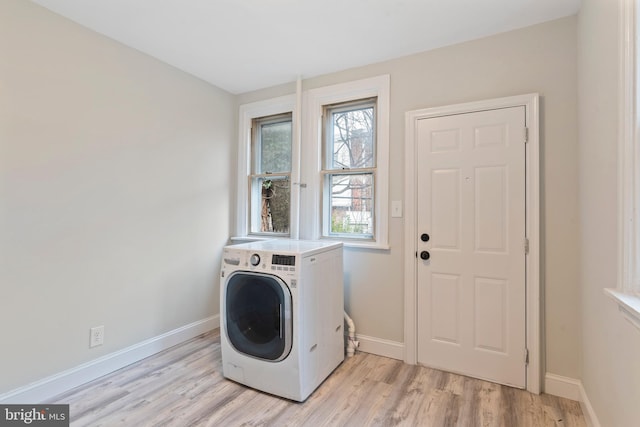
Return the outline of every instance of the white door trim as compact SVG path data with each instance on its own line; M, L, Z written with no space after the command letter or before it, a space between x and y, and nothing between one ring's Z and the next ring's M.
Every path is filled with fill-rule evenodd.
M529 362L526 376L527 390L536 394L540 393L541 378L540 311L540 212L539 127L539 94L530 94L410 111L405 114L405 217L404 314L404 361L409 364L417 364L417 265L415 256L417 249L417 222L416 213L417 191L416 184L417 158L416 131L417 121L421 119L510 107L524 106L528 131L528 141L526 147L526 234L529 241L529 254L526 260L526 279L527 283L526 298L526 341L529 352Z

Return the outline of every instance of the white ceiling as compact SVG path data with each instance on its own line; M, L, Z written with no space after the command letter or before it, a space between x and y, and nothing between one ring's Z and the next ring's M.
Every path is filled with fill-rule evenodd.
M31 0L82 25L181 69L232 93L240 93L293 81L299 76L306 78L428 50L575 14L579 8L581 0Z

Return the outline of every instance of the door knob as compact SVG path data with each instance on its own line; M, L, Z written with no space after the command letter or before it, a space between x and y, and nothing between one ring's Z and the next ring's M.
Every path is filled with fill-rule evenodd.
M420 258L423 260L428 260L430 257L430 255L428 251L422 251L420 254Z
M425 242L429 241L430 236L426 233L424 233L421 235L421 239L424 243Z

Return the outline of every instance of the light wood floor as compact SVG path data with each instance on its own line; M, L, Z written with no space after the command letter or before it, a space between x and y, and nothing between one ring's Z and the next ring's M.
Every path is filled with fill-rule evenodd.
M222 378L219 331L216 330L164 351L57 397L52 403L69 403L72 426L178 426L398 426L504 426L508 427L585 426L584 418L577 402L548 395L534 395L525 391L422 367L408 365L393 359L362 353L348 359L303 403L296 403L253 390Z

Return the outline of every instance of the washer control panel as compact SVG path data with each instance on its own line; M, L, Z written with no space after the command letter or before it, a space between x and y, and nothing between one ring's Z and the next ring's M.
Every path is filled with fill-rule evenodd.
M270 252L265 252L259 251L253 252L240 250L236 250L232 248L226 248L223 254L223 266L222 264L223 276L225 270L236 270L239 268L244 268L253 271L262 271L276 273L282 273L295 274L298 262L298 256L294 255L287 255Z
M278 265L295 266L296 257L293 255L283 255L273 254L272 257L272 264L274 265Z

